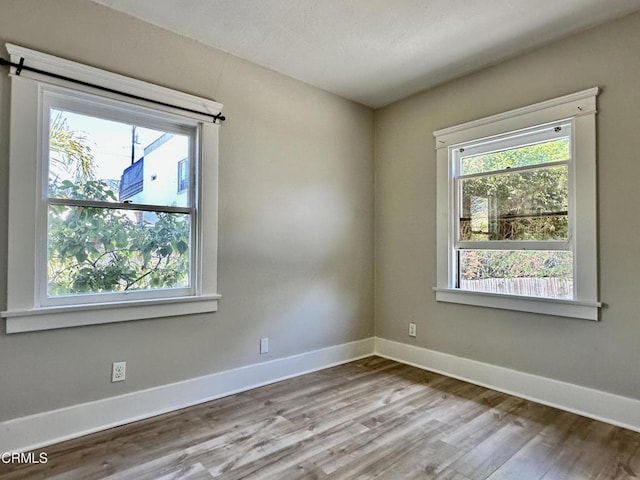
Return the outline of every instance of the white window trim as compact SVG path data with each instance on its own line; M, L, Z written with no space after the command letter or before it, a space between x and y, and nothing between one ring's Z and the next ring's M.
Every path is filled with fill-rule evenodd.
M598 300L596 205L596 99L600 88L595 87L590 89L433 132L436 141L437 221L437 285L434 289L437 301L544 314L591 320L598 320L601 304ZM455 223L454 216L453 180L451 173L452 150L459 144L563 120L574 120L572 173L574 189L570 189L570 203L578 220L570 227L574 245L574 300L563 300L467 291L456 288L452 262Z
M210 116L129 98L25 70L17 76L11 67L10 74L12 80L10 149L9 198L8 267L7 307L0 315L6 319L6 333L12 333L201 313L217 311L220 296L217 291L218 126ZM200 155L198 183L199 206L197 214L196 263L207 268L196 268L193 295L170 298L132 300L93 304L42 306L38 292L38 252L41 247L38 235L42 235L37 211L42 193L38 175L40 170L42 135L38 126L41 114L42 90L63 87L148 109L165 115L181 117L198 126ZM17 63L24 57L25 64L38 69L122 92L213 115L219 113L223 107L220 103L84 65L18 46L6 44L12 62Z

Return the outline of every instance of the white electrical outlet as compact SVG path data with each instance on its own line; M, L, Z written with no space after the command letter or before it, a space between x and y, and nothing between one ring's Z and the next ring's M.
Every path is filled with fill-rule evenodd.
M412 337L416 337L417 335L417 331L416 324L414 323L409 323L409 336Z
M122 361L118 362L113 362L112 367L112 382L117 382L124 381L126 377L126 361Z
M269 338L267 337L265 337L260 339L260 354L264 354L268 353L269 349Z

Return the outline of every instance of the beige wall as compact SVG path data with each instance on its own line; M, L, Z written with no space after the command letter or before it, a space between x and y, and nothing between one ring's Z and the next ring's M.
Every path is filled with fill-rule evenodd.
M376 336L636 398L640 398L640 224L638 192L640 172L640 14L636 14L549 45L506 62L398 102L376 112ZM600 323L434 302L432 288L436 283L436 223L435 145L432 131L594 86L603 88L598 100L599 263L601 300L607 304ZM417 322L418 338L410 339L407 334L407 322Z
M92 3L87 0L2 0L0 7L0 43L9 42L220 101L228 119L221 128L220 151L219 291L223 295L217 314L168 318L13 335L0 334L0 421L42 411L128 392L373 336L373 111L260 67ZM0 74L0 309L6 306L6 257L9 81L5 69ZM127 360L127 382L110 384L110 365L113 360ZM270 336L270 354L258 356L259 337Z

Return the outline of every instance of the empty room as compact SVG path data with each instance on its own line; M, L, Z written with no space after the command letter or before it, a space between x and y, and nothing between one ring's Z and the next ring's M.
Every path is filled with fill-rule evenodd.
M640 235L640 186L640 0L0 0L0 479L378 479L521 480L640 479Z

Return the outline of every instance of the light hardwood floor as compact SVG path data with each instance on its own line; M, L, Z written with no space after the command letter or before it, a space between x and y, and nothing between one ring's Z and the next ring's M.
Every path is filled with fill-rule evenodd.
M295 479L511 479L518 480L541 479L640 479L640 434L378 357L370 358L339 366L45 448L49 461L44 465L15 467L0 466L1 480L26 479L220 479L229 480L251 478L284 480Z

